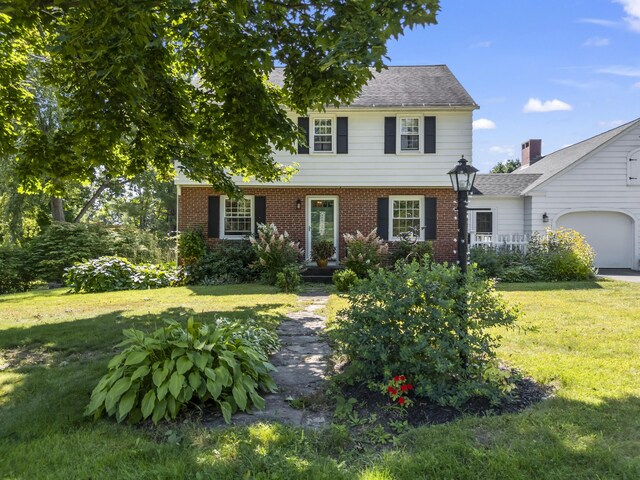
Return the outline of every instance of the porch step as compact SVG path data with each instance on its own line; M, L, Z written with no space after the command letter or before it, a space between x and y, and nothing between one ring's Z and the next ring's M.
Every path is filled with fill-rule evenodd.
M333 274L338 270L342 268L337 265L328 265L327 267L321 268L314 265L308 267L302 274L303 280L307 282L314 283L331 283Z

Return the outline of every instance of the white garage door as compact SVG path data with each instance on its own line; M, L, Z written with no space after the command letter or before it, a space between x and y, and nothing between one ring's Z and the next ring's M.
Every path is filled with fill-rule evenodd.
M592 246L596 253L595 266L601 268L632 268L634 229L633 220L628 216L618 212L591 211L570 213L561 216L557 222L557 226L574 229L584 235L588 243Z

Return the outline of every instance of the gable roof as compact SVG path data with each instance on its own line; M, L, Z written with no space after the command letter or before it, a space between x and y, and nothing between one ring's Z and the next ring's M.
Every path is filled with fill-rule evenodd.
M534 189L552 177L568 168L624 132L633 127L640 124L640 118L637 119L605 132L570 146L564 148L545 156L532 165L525 168L521 167L512 173L512 175L539 174L539 178L528 186L522 193L526 193Z
M522 194L527 187L539 178L542 174L521 174L517 176L505 173L498 173L496 174L478 174L477 173L472 192L473 195L491 196L518 196Z
M390 66L377 73L372 69L374 76L362 89L361 94L348 106L361 108L390 107L465 107L475 109L479 107L446 65L434 65L430 66ZM284 84L284 67L278 67L271 74L269 80L280 87Z

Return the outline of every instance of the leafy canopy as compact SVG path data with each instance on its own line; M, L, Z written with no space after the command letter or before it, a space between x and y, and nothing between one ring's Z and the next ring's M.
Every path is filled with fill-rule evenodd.
M299 133L286 111L304 114L309 110L351 102L376 70L383 68L387 40L401 35L405 28L435 23L439 0L293 0L248 1L178 0L138 1L124 0L43 0L15 0L7 6L0 5L0 97L0 158L16 157L22 186L26 191L62 192L67 180L91 181L94 170L101 167L112 177L131 177L152 168L168 177L172 172L176 160L191 179L208 182L232 194L236 191L230 175L253 176L261 181L273 181L291 173L272 157L272 148L293 152ZM39 81L54 90L61 115L55 132L45 135L37 126L36 84L29 72L35 67ZM285 66L284 87L269 84L268 77L277 64Z
M510 173L520 168L521 164L520 159L508 159L503 162L496 164L490 171L490 173Z

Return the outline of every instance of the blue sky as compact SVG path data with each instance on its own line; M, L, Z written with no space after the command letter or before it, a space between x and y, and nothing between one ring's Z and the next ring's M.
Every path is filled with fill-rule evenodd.
M390 65L446 64L480 106L474 113L473 162L484 173L499 161L520 157L520 143L531 138L541 138L544 155L640 117L640 0L441 0L441 11L438 17L438 24L408 31L397 41L389 42Z

